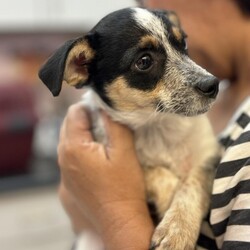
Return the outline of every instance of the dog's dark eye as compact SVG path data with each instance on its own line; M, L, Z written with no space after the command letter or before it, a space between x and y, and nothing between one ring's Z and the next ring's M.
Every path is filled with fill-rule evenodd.
M184 46L184 50L187 51L188 49L188 47L187 38L184 38L184 43L183 41Z
M146 54L147 55L144 55L137 60L135 64L136 68L141 71L144 71L149 69L149 67L150 69L153 63L153 61L150 55Z

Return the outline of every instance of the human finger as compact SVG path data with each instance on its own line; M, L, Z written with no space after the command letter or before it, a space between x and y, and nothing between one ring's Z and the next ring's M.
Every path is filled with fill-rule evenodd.
M83 141L84 142L89 142L93 141L93 138L91 130L91 122L88 111L87 110L80 102L69 107L67 114L62 125L61 131L60 134L60 141L63 140L69 140L79 142Z

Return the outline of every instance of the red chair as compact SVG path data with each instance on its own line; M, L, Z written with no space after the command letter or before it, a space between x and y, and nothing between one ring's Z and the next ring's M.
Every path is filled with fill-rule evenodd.
M0 84L0 175L9 175L23 173L27 171L29 166L29 160L32 154L32 144L33 134L36 122L36 116L34 108L34 98L32 89L28 86L20 83L16 84L11 83L9 84Z

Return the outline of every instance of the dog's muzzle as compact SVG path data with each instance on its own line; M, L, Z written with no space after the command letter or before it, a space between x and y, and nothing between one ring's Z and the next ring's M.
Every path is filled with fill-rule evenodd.
M217 95L219 90L219 81L216 77L212 76L207 76L197 83L194 87L196 91L200 94L209 98L216 98Z

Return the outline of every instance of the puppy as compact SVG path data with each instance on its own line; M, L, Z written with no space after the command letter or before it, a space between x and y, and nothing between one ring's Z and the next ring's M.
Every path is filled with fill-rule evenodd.
M39 76L55 97L59 94L63 82L75 87L88 89L82 100L91 111L94 127L93 132L97 141L106 142L106 137L98 111L103 108L114 120L126 125L134 131L135 143L138 157L145 174L148 201L155 205L159 221L152 238L151 249L194 249L199 233L201 223L208 210L214 171L214 165L218 155L218 146L207 118L203 115L211 106L218 92L218 79L196 64L188 56L185 32L181 29L177 16L172 11L154 11L138 8L127 8L112 13L105 17L87 34L81 37L68 41L52 55L41 69Z

